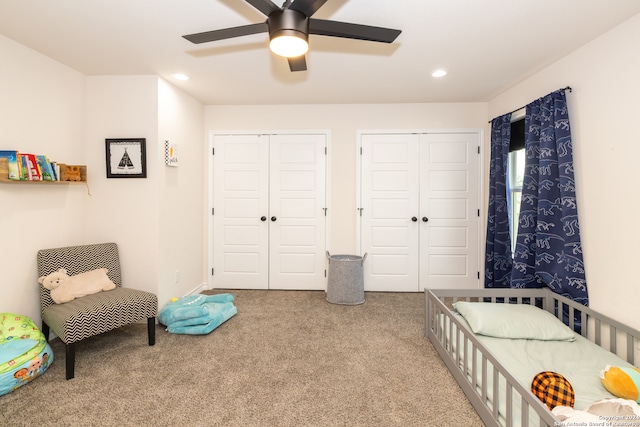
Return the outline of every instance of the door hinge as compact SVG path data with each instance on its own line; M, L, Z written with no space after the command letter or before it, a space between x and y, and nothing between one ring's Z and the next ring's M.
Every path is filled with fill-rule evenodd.
M211 274L213 277L214 273L214 268L212 268L211 270Z
M477 275L478 281L480 278L480 273L478 270Z
M478 146L477 149L477 153L480 154L480 146Z
M212 147L212 155L215 155L215 148Z
M324 147L324 154L327 155L327 147Z
M324 212L324 215L326 218L327 214L327 208L325 208L327 207L323 208Z
M324 276L326 279L327 275L327 271L325 268L324 272Z
M477 212L477 216L480 217L480 209L478 209Z
M211 214L213 217L214 213L214 208L212 208L211 210Z
M362 217L362 212L364 208L357 208L357 209L359 212L359 216Z
M364 148L360 147L360 155L364 154L363 153L363 149Z

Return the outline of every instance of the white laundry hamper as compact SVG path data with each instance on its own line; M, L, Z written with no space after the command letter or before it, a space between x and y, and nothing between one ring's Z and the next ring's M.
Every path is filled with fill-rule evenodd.
M334 304L355 305L365 303L364 290L363 264L367 256L366 252L364 256L348 255L331 255L327 250L327 257L329 260L329 268L327 288L327 301Z

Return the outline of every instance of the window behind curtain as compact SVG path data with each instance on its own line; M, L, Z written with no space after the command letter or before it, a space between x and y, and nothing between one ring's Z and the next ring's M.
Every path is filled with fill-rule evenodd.
M508 177L509 181L508 185L509 211L509 216L511 240L512 251L515 251L516 238L518 229L519 216L525 163L525 138L524 117L511 123L511 137L508 161Z

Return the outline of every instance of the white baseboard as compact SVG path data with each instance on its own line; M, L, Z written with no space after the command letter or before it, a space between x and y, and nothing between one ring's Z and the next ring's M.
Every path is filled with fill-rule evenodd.
M204 283L199 285L190 291L186 294L184 296L200 293L200 292L208 289L206 283L205 285Z

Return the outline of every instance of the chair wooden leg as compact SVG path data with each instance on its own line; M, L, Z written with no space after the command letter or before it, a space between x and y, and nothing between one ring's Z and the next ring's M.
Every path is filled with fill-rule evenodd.
M66 379L68 380L74 378L75 353L75 347L76 343L66 344Z
M149 346L151 346L155 345L155 317L151 317L149 318L148 319L148 338Z
M42 326L41 331L43 334L47 342L49 341L49 337L50 331L49 327L43 320L42 322Z

